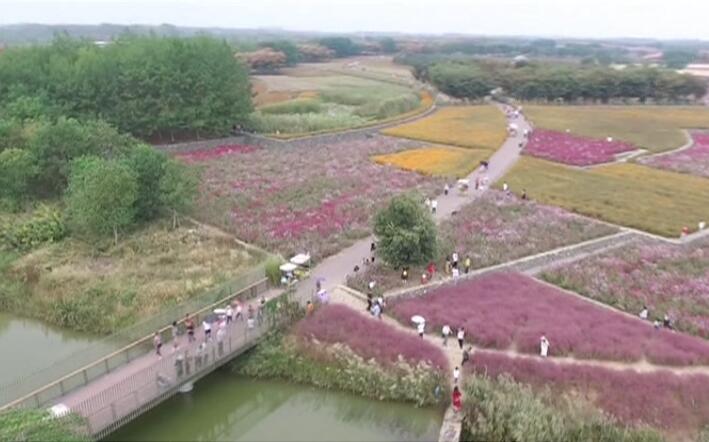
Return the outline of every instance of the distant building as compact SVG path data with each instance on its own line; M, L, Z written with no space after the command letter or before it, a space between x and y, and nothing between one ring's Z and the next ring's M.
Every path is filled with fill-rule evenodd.
M95 45L99 47L105 47L111 44L113 42L109 41L98 40L93 42L94 44Z
M653 61L658 62L662 60L664 55L663 52L659 51L660 52L655 52L642 56L643 60L649 61Z

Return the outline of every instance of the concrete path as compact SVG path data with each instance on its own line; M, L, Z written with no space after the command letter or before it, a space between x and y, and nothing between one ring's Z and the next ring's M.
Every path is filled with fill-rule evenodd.
M446 219L463 206L469 203L482 194L487 189L477 190L473 189L476 179L487 178L488 186L502 178L505 174L516 162L520 155L519 143L524 142L523 131L530 128L529 123L521 116L513 121L519 126L517 135L509 136L502 146L493 154L489 161L489 168L485 171L479 168L467 177L471 184L471 189L466 192L462 193L450 182L451 189L448 195L441 194L437 199L438 205L434 218L438 223ZM370 236L359 241L335 255L328 257L314 267L311 278L303 282L297 289L297 298L302 299L309 299L314 294L316 278L323 278L322 288L330 291L339 285L344 285L348 276L353 270L355 265L359 265L366 258L370 257L370 246L374 239ZM505 109L501 107L501 112Z

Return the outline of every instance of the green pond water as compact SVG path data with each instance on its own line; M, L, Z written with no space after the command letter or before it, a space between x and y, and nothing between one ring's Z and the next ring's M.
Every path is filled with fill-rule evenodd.
M113 433L105 440L112 441L363 441L426 441L437 440L443 412L433 409L418 409L409 404L374 401L343 393L322 390L280 382L255 380L238 376L223 368L198 382L191 393L177 395Z
M93 336L66 330L48 325L36 320L20 318L10 314L0 312L0 357L2 361L0 365L0 387L14 381L19 378L46 368L57 362L98 342L99 338Z

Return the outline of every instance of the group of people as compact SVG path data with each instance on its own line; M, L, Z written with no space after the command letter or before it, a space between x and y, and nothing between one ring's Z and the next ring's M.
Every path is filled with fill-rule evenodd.
M381 320L384 309L386 304L384 299L382 295L380 294L376 296L374 295L373 291L375 284L374 280L369 283L369 290L367 294L367 306L366 311L370 313L372 316Z
M672 321L668 314L665 314L662 319L656 318L653 323L655 329L665 328L670 330L674 329ZM643 320L648 320L650 316L648 306L644 305L638 316Z
M206 344L212 341L212 333L213 327L216 328L216 340L219 344L224 340L228 327L238 321L246 321L247 329L253 329L257 323L260 325L264 322L265 313L266 299L262 296L257 303L255 308L253 303L248 303L245 314L242 302L236 299L221 309L223 312L216 315L216 319L210 315L206 316L201 323L204 339L202 344ZM190 344L196 342L196 326L197 316L190 316L190 314L186 314L182 323L183 330L176 320L171 325L171 334L173 347L173 351L177 351L183 334L187 334L187 343ZM155 332L153 339L153 346L158 357L162 357L163 340L160 332Z

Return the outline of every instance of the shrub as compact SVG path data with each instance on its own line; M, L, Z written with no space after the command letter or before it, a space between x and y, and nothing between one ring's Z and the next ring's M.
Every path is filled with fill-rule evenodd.
M266 276L272 285L277 286L280 284L281 277L281 273L280 266L284 261L279 257L272 256L268 258L265 264L265 270Z
M7 441L38 442L52 441L81 442L87 442L92 439L84 433L85 420L73 413L61 418L52 417L48 411L39 409L11 409L0 413L0 440Z
M325 114L319 113L289 114L264 114L257 112L252 114L251 121L252 125L256 131L266 133L272 133L295 134L351 127L365 124L368 120L364 118L346 113L329 113Z
M377 213L374 223L374 232L378 240L379 246L378 252L387 263L396 267L412 264L424 264L434 258L437 248L436 227L431 215L422 204L418 202L410 194L393 197L388 206Z
M7 247L23 251L28 250L48 242L56 242L66 237L67 231L62 214L59 210L45 206L41 206L38 210L34 212L29 220L19 223L11 221L2 221L0 218L0 244L4 244Z
M292 114L315 113L321 112L322 108L321 102L316 99L303 98L279 103L272 104L260 107L259 111L264 114Z
M408 112L418 107L421 101L419 96L413 93L406 94L391 98L378 102L369 102L359 107L355 112L358 115L365 117L374 117L378 119L384 119Z
M15 206L21 201L27 197L27 191L31 181L36 175L38 170L35 159L31 152L26 150L10 148L0 151L0 204L4 199L11 206Z
M508 376L501 375L495 379L476 375L466 382L464 393L465 430L472 439L494 442L519 441L537 442L558 441L595 441L599 442L632 441L662 441L660 435L648 429L631 430L620 426L600 413L584 410L579 398L564 398L554 401L547 390L533 391L529 386L518 383Z
M402 360L384 367L374 360L366 360L341 343L327 346L315 341L305 341L273 335L231 366L239 374L260 378L277 378L327 389L338 389L374 399L413 402L418 406L425 406L444 403L448 397L446 382L438 371L423 363L416 364L408 363Z

